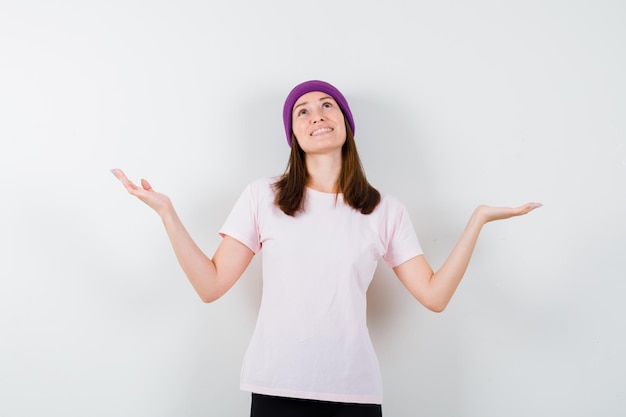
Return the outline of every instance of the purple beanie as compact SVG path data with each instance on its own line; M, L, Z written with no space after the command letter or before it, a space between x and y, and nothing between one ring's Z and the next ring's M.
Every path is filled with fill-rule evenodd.
M293 107L296 102L301 96L310 92L319 91L330 95L338 104L349 124L354 135L355 127L353 117L346 99L340 91L335 87L327 82L316 80L310 80L302 83L293 88L286 99L283 110L283 117L287 142L291 148L292 138L292 115Z

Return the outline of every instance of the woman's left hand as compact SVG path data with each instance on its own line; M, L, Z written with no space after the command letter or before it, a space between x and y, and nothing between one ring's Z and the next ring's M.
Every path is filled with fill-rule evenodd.
M492 221L507 219L513 217L524 215L542 206L542 203L530 202L526 204L518 207L495 207L483 205L477 207L474 213L484 224Z

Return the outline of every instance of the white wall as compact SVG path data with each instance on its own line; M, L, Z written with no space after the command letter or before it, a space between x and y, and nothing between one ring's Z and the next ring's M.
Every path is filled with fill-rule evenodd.
M447 310L439 315L427 311L411 298L383 263L370 289L370 327L385 378L385 416L621 416L626 409L625 308L622 302L626 273L626 78L626 3L619 1L315 1L89 1L4 1L0 6L0 250L0 417L79 416L246 416L250 397L238 389L239 366L254 324L260 293L259 259L227 295L214 304L202 305L180 271L157 215L127 194L108 169L121 166L134 181L144 177L172 198L182 218L202 248L211 255L219 241L217 231L245 184L254 178L281 173L288 157L281 117L283 99L294 84L313 77L328 80L347 94L355 115L359 148L370 182L401 199L409 209L428 258L435 268L442 263L476 204L516 205L535 200L546 206L526 217L486 226L465 279Z

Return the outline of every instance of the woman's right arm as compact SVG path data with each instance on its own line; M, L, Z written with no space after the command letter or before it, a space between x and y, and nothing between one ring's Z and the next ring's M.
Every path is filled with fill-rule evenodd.
M205 255L193 240L179 218L169 198L163 194L154 191L146 180L141 180L141 188L129 180L121 170L113 168L112 173L120 180L130 194L135 196L156 211L162 220L178 261L195 290L204 302L211 302L216 300L229 290L241 276L253 258L254 254L248 247L232 237L225 236L211 259Z

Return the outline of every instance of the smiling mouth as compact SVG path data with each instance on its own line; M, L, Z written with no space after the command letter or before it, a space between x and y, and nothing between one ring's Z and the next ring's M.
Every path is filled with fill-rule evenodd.
M318 129L312 132L311 132L310 136L315 136L331 132L334 130L331 128L320 128L322 129Z

